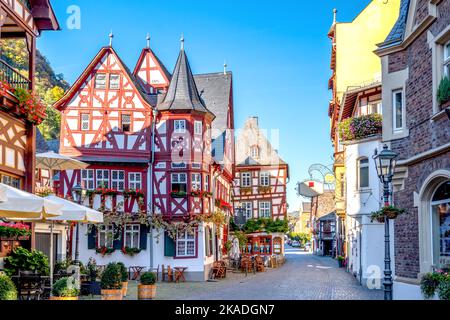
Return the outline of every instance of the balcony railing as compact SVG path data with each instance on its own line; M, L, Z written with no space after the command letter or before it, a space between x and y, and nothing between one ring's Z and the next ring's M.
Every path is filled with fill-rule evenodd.
M23 76L12 67L4 61L0 59L0 81L7 82L9 85L15 89L30 89L31 81L25 77Z

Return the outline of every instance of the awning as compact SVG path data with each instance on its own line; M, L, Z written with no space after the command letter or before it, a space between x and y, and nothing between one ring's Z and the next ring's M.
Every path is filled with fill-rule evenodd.
M59 216L62 214L61 209L62 205L21 190L0 183L0 218L17 219L45 219Z

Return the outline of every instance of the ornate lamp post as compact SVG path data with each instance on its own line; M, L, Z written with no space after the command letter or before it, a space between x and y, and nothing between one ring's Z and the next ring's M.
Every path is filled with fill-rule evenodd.
M72 194L73 198L76 203L81 204L82 200L83 188L78 184L72 188ZM75 250L75 254L74 265L79 266L80 266L79 255L79 224L77 221L76 226L76 235Z
M378 151L375 152L374 159L376 166L378 176L383 186L384 207L388 207L390 204L390 194L391 196L390 186L393 177L398 154L390 150L386 144L382 150L378 155ZM386 216L385 221L385 268L384 275L385 275L383 284L384 286L384 300L392 300L392 285L393 287L390 254L390 239L389 220Z

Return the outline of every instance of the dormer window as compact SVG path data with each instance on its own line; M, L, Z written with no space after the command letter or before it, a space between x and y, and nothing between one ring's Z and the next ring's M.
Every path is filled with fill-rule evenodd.
M97 74L95 78L95 86L94 84L95 89L106 89L106 74Z
M251 147L251 157L254 158L258 158L259 156L259 148L258 146L255 146Z
M112 90L118 90L120 87L120 75L118 74L110 74L109 81L109 89Z

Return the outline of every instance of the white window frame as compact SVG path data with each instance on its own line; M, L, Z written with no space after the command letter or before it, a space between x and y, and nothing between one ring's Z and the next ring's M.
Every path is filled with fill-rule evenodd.
M191 189L197 191L201 191L201 187L202 185L201 181L202 181L200 173L192 173L191 176Z
M174 133L177 133L182 134L186 133L186 120L174 120Z
M104 187L105 188L109 188L110 186L110 171L107 169L97 169L96 172L96 188ZM108 184L105 186L100 184L103 183L105 182ZM106 171L108 176L109 177L105 178L105 175ZM101 173L100 176L101 176L99 179L99 173Z
M81 177L82 187L87 190L94 190L95 186L95 170L91 169L82 169L81 172ZM92 174L92 177L89 177L90 174Z
M271 208L271 202L267 201L260 201L258 205L258 209L259 218L271 218L272 211Z
M241 207L244 211L245 216L247 220L252 219L253 217L253 202L247 201L248 202L243 202L241 203Z
M444 45L443 62L443 66L444 70L443 75L450 78L450 41L449 41ZM447 52L447 47L449 47L448 50Z
M397 89L392 92L392 99L393 125L393 129L394 133L403 131L404 130L405 118L405 99L404 90L402 89ZM401 127L397 127L397 112L396 98L398 94L401 94L401 112L402 122Z
M123 170L111 170L111 188L116 190L119 191L124 191L125 187L125 171ZM123 178L121 180L120 178L120 174L122 173ZM116 175L116 178L114 178L114 175ZM122 187L120 187L120 184L122 184Z
M134 224L126 224L124 227L124 238L123 245L124 247L135 248L140 248L140 225ZM134 237L137 233L137 239L135 244L134 242ZM129 240L130 238L130 246L127 246L127 240Z
M104 73L99 73L95 75L94 82L94 89L98 89L102 90L106 89L107 75ZM104 77L104 80L101 81L101 83L99 79L97 79L101 76Z
M195 121L194 124L194 134L197 135L202 135L203 127L202 121Z
M89 131L90 129L90 114L88 113L82 113L80 114L81 120L81 131ZM85 129L85 125L87 126Z
M366 189L370 188L370 160L366 157L362 157L357 160L357 189L360 190ZM361 186L361 169L363 168L367 168L367 186ZM367 163L362 164L363 159L365 161L367 161Z
M186 193L187 191L187 173L172 173L171 176L171 184L185 184L186 188L185 186ZM173 186L172 189L173 191ZM182 178L183 177L185 178Z
M97 242L98 247L102 247L104 246L107 248L113 248L114 244L114 229L112 225L104 225L99 228L98 233L98 244Z
M261 171L260 174L260 186L267 187L269 187L271 184L271 175L269 171Z
M137 190L138 189L142 189L142 173L138 172L129 172L128 175L128 188L131 189ZM139 179L137 178L138 176L139 178Z
M250 172L242 172L241 175L241 187L251 187L252 185L252 173ZM249 183L246 183L247 182Z
M196 256L196 231L192 231L193 233L192 235L188 235L188 231L186 230L182 232L178 231L176 241L176 257L192 257ZM192 243L193 245L193 251L192 253L188 252L188 243ZM182 243L184 244L184 252L179 251L181 242Z
M119 90L120 88L120 74L116 73L111 73L109 76L109 89L112 90ZM117 84L115 84L114 88L112 85L113 81L112 83L112 78L113 76L117 76Z

